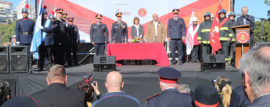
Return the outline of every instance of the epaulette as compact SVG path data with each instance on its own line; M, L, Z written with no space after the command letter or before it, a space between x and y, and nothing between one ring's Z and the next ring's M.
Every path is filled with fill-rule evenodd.
M146 99L147 101L161 94L159 93L157 93L151 96Z

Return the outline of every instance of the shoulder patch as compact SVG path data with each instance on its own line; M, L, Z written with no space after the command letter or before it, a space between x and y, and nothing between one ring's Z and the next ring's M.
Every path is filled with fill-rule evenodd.
M151 96L146 99L147 101L161 94L159 93L157 93Z

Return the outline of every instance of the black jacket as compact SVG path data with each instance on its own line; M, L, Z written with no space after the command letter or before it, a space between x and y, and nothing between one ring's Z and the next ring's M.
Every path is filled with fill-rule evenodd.
M50 85L45 89L39 92L33 94L32 97L37 101L38 105L38 107L85 107L86 105L84 99L84 95L83 91L76 89L67 88L64 84L56 83L54 83Z

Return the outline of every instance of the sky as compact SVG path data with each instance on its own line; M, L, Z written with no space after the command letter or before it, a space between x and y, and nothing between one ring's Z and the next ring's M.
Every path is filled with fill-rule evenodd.
M235 13L239 14L241 13L241 9L243 6L247 6L249 9L249 14L255 16L256 18L267 18L267 10L269 10L270 8L270 6L268 6L264 4L264 0L235 0ZM23 1L21 0L7 0L5 1L10 1L14 3L13 8L15 9L17 5L18 5L20 1ZM27 0L33 2L33 4L35 0ZM257 20L259 19L255 19Z

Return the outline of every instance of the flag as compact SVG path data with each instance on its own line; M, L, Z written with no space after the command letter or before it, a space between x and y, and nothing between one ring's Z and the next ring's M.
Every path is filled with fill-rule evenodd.
M193 25L193 20L195 17L195 13L196 12L192 11L192 15L191 15L187 31L186 39L185 40L186 50L186 54L189 55L190 55L194 45L194 37L198 29L199 25L197 25L197 26L194 30Z
M39 58L38 51L38 47L41 45L43 37L42 34L41 30L37 27L40 26L41 26L42 16L43 18L42 13L42 11L43 7L42 9L43 0L40 0L39 3L38 7L38 11L37 15L38 14L35 25L34 30L34 34L32 40L31 46L30 48L30 52L34 54L33 55L34 59L38 59Z
M220 27L219 22L220 24L219 19L219 13L218 13L221 8L222 10L222 6L220 1L218 7L218 9L217 10L214 18L213 21L210 32L210 44L212 48L212 53L215 54L216 54L216 53L220 48L221 50L221 44L219 38L219 33Z

